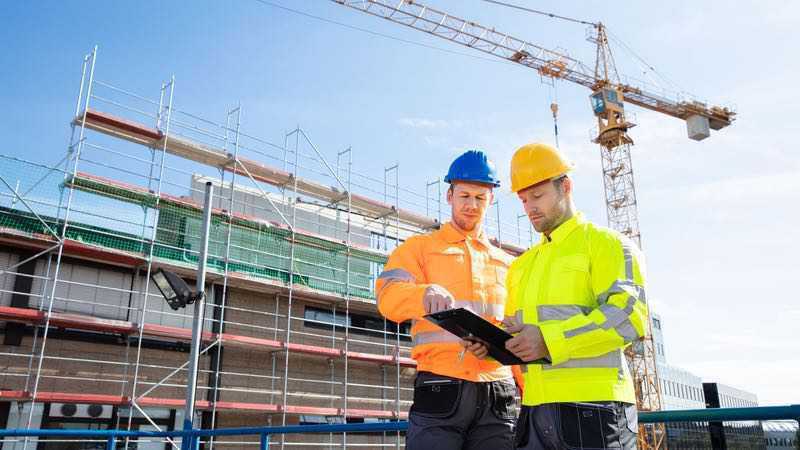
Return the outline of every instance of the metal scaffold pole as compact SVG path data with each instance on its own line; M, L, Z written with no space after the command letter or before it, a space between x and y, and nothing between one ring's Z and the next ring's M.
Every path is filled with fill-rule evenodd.
M351 221L352 217L351 173L352 169L352 152L350 147L346 151L348 156L347 171L347 199L348 203L347 218L347 238L346 242L347 248L347 255L345 305L345 316L346 320L345 333L344 358L344 394L343 422L347 423L347 392L349 380L349 335L350 313L350 281L352 233ZM347 433L342 433L342 447L346 448Z
M295 253L296 247L296 223L298 196L298 178L299 150L300 127L299 124L295 130L295 140L293 174L293 193L291 201L292 205L290 244L288 275L288 298L285 340L287 344L291 342L292 310L294 295ZM284 351L284 371L282 404L281 408L282 414L282 425L286 425L288 397L289 366L290 352L288 346ZM282 434L281 439L280 448L283 449L285 445L285 436Z
M389 347L388 335L393 328L394 340L392 352L393 356L395 372L395 416L399 418L400 410L400 325L396 323L391 326L389 321L384 317L384 325L383 329L384 343L384 355ZM394 172L393 212L394 218L394 246L395 250L400 244L399 189L399 162L393 165L384 169L384 202L389 204L389 173ZM384 240L388 245L388 229L389 217L385 218L384 236ZM385 375L386 371L384 365L383 374L384 374L382 382L385 390L387 385L387 380ZM397 432L395 440L395 447L399 449L399 440L400 434ZM382 400L386 402L385 396L382 396Z
M128 412L127 430L131 430L133 425L134 409L141 413L155 428L160 429L144 412L137 404L137 391L141 366L142 348L150 289L150 278L152 271L160 212L159 208L165 170L166 150L167 141L170 135L170 128L172 120L175 79L173 75L168 83L162 83L158 107L157 124L164 127L164 140L160 150L161 157L159 161L159 167L155 193L155 202L153 206L152 227L147 247L145 278L140 282L144 283L144 288L141 302L141 314L137 328L137 347L133 378L131 385L130 408ZM125 438L125 449L129 448L130 438ZM163 103L167 96L167 105ZM169 89L169 94L165 95L167 89ZM152 177L153 172L151 167L150 173ZM148 185L153 182L150 178ZM169 438L170 444L175 445ZM152 165L155 160L150 160Z
M74 196L74 189L70 188L65 209L63 223L59 236L55 236L59 243L52 283L49 289L47 312L43 330L36 374L31 392L31 405L26 424L26 428L30 428L33 419L43 364L44 363L46 346L50 327L50 321L58 283L58 278L64 250L64 240L66 236L71 206ZM74 153L72 176L74 177L77 172L84 141L85 126L81 125L77 142L71 143L69 150ZM90 102L92 86L94 81L94 72L96 64L97 46L95 46L91 54L91 62L90 66L83 112L84 118ZM27 449L29 439L25 438L23 450ZM45 298L42 298L40 305L44 305ZM78 105L82 101L79 96ZM85 58L84 67L87 63Z
M234 171L231 176L226 220L228 220L225 244L224 272L222 290L222 298L218 317L217 332L220 336L225 330L225 313L227 302L231 247L231 239L233 227L233 214L235 210L236 172ZM218 337L215 341L216 346L216 354L213 371L214 380L212 390L213 400L211 414L211 429L216 427L217 412L220 384L220 368L222 357L222 339ZM233 141L234 151L234 160L238 160L241 118L241 104L227 113L226 119L225 136L226 149L231 129L231 118L236 115ZM225 171L220 169L220 197L225 187ZM209 436L208 441L210 450L214 449L214 436Z

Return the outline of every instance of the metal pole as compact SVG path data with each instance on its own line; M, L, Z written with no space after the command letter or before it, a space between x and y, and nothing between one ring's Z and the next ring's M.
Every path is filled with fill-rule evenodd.
M154 213L153 216L149 242L146 243L147 249L143 248L141 253L146 254L147 266L144 280L142 280L144 287L141 304L141 315L139 319L137 338L137 346L133 379L131 383L130 406L128 418L127 431L133 426L134 409L150 420L140 407L136 405L138 382L142 356L142 345L151 283L149 282L153 267L153 260L160 217L160 203L165 172L167 168L165 163L166 157L166 147L170 134L172 119L175 79L174 74L168 83L162 83L161 90L164 94L169 87L168 104L159 104L159 116L165 119L166 123L164 130L164 136L159 165L158 180L156 184L155 203L152 209ZM130 439L126 437L125 442L125 450L129 449ZM165 115L161 110L166 106L167 108Z
M198 297L194 304L191 349L186 394L183 431L192 431L195 404L197 373L203 325L203 321L205 301L205 279L212 210L213 184L209 180L205 186L204 217L201 240L201 248L198 261L197 280L196 288ZM182 442L182 450L195 450L197 440L197 436L184 435Z
M395 351L396 384L395 401L396 399L395 410L396 418L399 419L400 415L400 365L399 361L400 345L400 323L395 323L395 336L396 340ZM400 236L399 213L400 209L399 200L399 163L395 163L395 209L396 213L395 218L395 249L400 245ZM400 450L400 433L397 431L395 439L395 449ZM384 332L386 329L384 326Z
M296 223L298 195L299 153L299 141L300 127L296 127L294 155L293 176L292 217L290 225L290 236L291 240L290 245L290 254L288 275L288 297L286 330L285 335L285 343L287 347L284 351L284 371L282 405L282 425L285 427L286 423L288 396L288 388L289 362L290 352L288 345L291 341L292 311L294 295L293 296L295 264ZM280 447L283 450L285 446L285 435L282 433Z
M33 419L46 348L47 340L50 328L50 321L56 292L66 236L75 188L70 185L60 236L56 235L59 243L52 285L48 287L50 291L45 323L43 327L42 338L35 378L30 399L30 409L27 421L26 428L30 428ZM76 176L84 141L86 112L92 95L92 86L94 82L94 75L97 53L97 46L95 46L91 54L91 63L88 80L84 110L79 133L72 171L72 178ZM23 446L23 450L27 450L28 440L26 437ZM41 302L43 307L46 298L42 297ZM34 326L34 336L38 334Z
M439 225L441 226L442 220L442 202L441 179L437 179L437 217Z
M236 171L232 172L229 191L229 202L227 216L227 227L225 257L225 266L222 290L222 299L217 330L218 334L215 340L217 347L217 355L214 370L213 402L211 414L211 429L216 428L217 404L219 399L220 369L222 354L222 343L221 336L225 329L225 310L227 302L230 265L230 257L233 215L235 208L235 193ZM236 113L236 123L234 145L234 160L238 160L241 118L241 103L235 108L229 111L226 119L225 136L225 148L227 152L228 137L232 115ZM224 192L225 169L221 169L220 186L220 192ZM208 436L208 449L213 450L215 436Z
M500 220L500 211L499 200L495 200L496 212L497 236L498 246L502 249L501 231Z

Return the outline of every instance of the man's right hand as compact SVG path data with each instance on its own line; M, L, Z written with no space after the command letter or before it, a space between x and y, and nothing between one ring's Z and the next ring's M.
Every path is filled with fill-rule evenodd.
M488 355L488 348L483 344L479 342L466 339L462 339L461 344L466 350L473 354L476 358L481 359L485 359Z
M423 304L426 314L434 313L446 310L452 309L455 301L451 293L441 286L434 284L426 289L423 298Z

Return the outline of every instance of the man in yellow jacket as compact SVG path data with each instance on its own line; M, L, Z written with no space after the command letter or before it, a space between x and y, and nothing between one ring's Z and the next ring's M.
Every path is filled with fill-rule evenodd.
M411 237L393 251L376 283L379 310L387 318L398 323L411 320L413 343L412 356L417 362L417 375L414 388L414 401L409 413L409 426L406 437L406 449L413 450L512 449L515 412L515 386L510 368L491 360L481 360L466 351L460 339L423 318L425 314L461 307L469 309L496 324L500 323L504 316L506 293L503 283L512 257L490 243L482 227L486 211L493 199L493 189L499 185L494 166L483 152L471 150L458 157L452 164L445 180L450 186L447 192L447 201L451 206L452 220L430 234Z
M525 389L516 434L517 448L530 450L571 448L592 449L636 449L637 427L634 386L623 351L625 347L644 337L648 329L644 261L637 246L622 234L590 223L575 209L572 198L573 183L567 174L572 166L558 150L545 144L528 144L517 150L511 161L512 189L518 196L534 228L542 234L541 240L512 263L507 280L508 297L505 310L507 330L515 335L505 346L525 362L547 357L551 364L529 364L524 366Z

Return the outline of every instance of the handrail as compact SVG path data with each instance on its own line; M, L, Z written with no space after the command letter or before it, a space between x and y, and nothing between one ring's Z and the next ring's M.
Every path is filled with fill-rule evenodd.
M678 422L741 421L774 420L791 419L800 421L800 404L795 405L751 407L721 408L692 409L688 410L673 410L646 412L639 412L639 421L643 423Z
M73 437L100 438L106 440L106 450L115 450L117 438L174 438L179 437L189 440L189 444L181 447L193 449L198 448L200 437L243 435L260 435L260 450L268 450L270 435L275 434L321 433L345 433L406 431L408 424L405 420L396 422L345 424L305 425L280 426L272 427L251 427L208 429L199 429L164 431L91 430L35 429L0 429L0 439L7 437Z
M200 437L246 435L260 435L260 448L264 450L268 448L270 435L277 434L320 433L397 432L408 430L408 421L375 423L302 425L266 427L250 427L161 431L92 430L34 429L0 429L0 439L8 437L90 437L106 439L108 450L113 450L116 440L120 438L177 438L190 439L193 445L188 448L197 448ZM734 408L716 408L643 412L638 415L640 423L678 422L748 421L793 419L800 422L800 404L793 405Z

